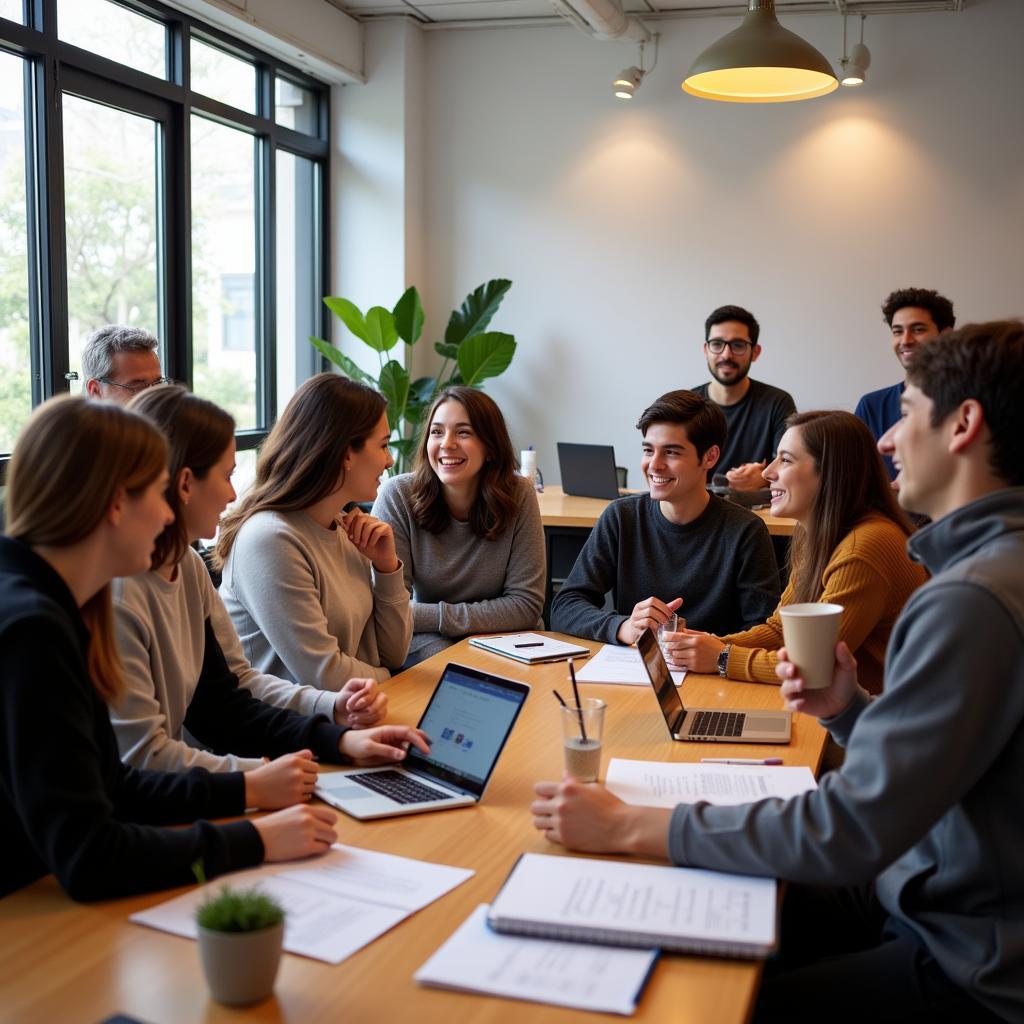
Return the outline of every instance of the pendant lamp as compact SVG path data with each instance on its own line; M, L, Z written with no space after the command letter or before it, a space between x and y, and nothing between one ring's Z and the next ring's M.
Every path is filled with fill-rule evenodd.
M708 47L694 62L681 86L685 91L700 98L731 102L786 102L813 98L827 94L838 87L838 81L828 60L816 49L800 37L784 28L777 22L774 0L748 0L748 10L741 25Z

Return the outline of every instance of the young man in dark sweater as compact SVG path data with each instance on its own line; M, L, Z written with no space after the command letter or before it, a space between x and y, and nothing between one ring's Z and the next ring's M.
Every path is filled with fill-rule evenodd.
M637 426L643 436L641 467L650 492L614 500L604 511L552 606L551 629L611 643L632 644L647 627L655 629L678 609L690 627L717 633L736 631L764 621L779 601L779 577L767 528L756 514L707 493L706 474L716 463L726 432L724 416L715 403L685 389L664 394L642 414ZM604 610L605 593L613 591L615 610Z

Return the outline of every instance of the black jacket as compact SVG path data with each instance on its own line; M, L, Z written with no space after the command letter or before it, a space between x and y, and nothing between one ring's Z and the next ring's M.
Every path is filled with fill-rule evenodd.
M96 692L86 669L89 636L71 592L56 571L22 542L0 536L0 822L4 867L0 880L0 897L52 871L72 898L83 900L107 898L190 883L192 863L201 860L207 877L258 864L264 857L259 834L248 820L218 826L202 820L182 830L154 826L193 822L197 817L238 815L244 811L244 781L241 773L212 774L199 768L183 774L136 770L122 765L106 705Z

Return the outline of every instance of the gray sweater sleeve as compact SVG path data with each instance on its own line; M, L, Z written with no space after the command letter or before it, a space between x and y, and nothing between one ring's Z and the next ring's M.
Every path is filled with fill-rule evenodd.
M988 591L965 583L955 582L922 588L911 599L891 638L885 693L867 706L859 696L851 718L840 723L849 740L844 766L825 775L819 789L785 801L771 799L741 806L679 805L672 815L669 837L670 856L675 863L767 876L821 885L852 885L872 879L915 846L980 781L1024 719L1024 688L999 685L971 686L977 671L978 637L986 637L985 673L987 680L1019 680L1019 634L1007 611Z
M224 655L230 670L238 679L241 687L246 689L256 698L272 706L289 709L308 716L320 714L326 716L329 721L334 721L335 692L300 684L258 671L245 657L240 640L229 615L219 595L213 590L211 582L210 621L215 635Z
M117 600L114 605L115 632L124 685L121 695L111 704L110 713L122 760L132 767L157 771L180 772L199 767L215 772L245 771L261 766L261 759L217 754L194 746L172 735L168 727L168 716L155 691L151 660L174 650L173 623L149 621L144 612ZM181 679L180 667L165 661L163 665L165 684L181 690L182 704L187 707L197 681ZM195 614L204 615L205 609L198 608ZM155 633L162 630L165 635L159 639Z

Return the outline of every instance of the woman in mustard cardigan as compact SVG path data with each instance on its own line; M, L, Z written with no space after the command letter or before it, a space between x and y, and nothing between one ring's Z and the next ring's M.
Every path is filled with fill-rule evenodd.
M826 601L844 606L838 634L857 658L861 683L872 693L882 692L885 651L893 623L910 594L926 579L926 572L906 554L906 539L913 529L897 505L872 435L859 418L842 411L816 411L791 415L774 461L762 473L770 485L772 514L797 520L791 550L791 576L779 605ZM668 645L672 667L722 675L730 679L778 684L775 652L784 644L778 607L763 625L723 637L687 630Z

